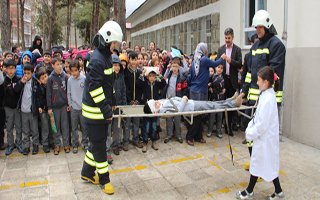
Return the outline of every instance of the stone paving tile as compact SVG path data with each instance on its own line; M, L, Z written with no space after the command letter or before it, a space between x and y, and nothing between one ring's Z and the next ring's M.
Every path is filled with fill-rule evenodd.
M247 147L241 144L243 137L243 133L237 133L235 137L230 138L234 154L235 167L232 164L228 144L228 139L225 135L221 140L214 137L208 138L206 144L197 144L193 148L184 143L180 144L175 141L165 144L161 140L159 151L155 151L150 147L147 153L142 153L141 149L131 146L128 152L121 151L120 156L114 156L114 164L109 166L112 171L110 178L115 188L115 195L110 196L103 193L100 187L85 182L80 179L80 174L84 156L84 152L80 150L77 154L66 154L62 151L58 156L54 156L52 152L48 154L41 152L37 155L24 156L15 151L8 157L4 156L4 151L0 151L0 199L105 199L112 200L117 199L122 200L141 199L145 200L150 199L160 200L181 199L217 200L234 199L236 191L241 190L246 187L250 174L241 167L249 158ZM281 162L280 181L287 199L320 199L320 151L284 138L284 142L280 143L281 147ZM257 184L255 190L255 199L263 199L274 191L273 184L262 181ZM161 139L166 136L161 132Z
M161 191L165 191L174 189L172 185L165 179L161 177L159 178L157 178L145 181L146 184L150 191L157 192Z

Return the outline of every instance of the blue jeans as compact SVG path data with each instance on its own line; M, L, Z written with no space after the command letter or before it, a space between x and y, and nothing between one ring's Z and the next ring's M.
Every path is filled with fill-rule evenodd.
M142 129L143 135L143 142L145 143L149 142L148 141L149 136L152 141L156 141L158 139L157 136L157 119L159 118L155 117L147 117L143 119L144 122L143 127L143 131Z

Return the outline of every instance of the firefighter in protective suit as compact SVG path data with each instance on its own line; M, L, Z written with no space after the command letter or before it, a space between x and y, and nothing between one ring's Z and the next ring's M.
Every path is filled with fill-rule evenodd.
M256 27L256 31L259 40L254 43L250 49L250 53L248 57L242 78L243 86L241 92L245 93L247 97L249 106L255 105L260 93L257 83L258 76L257 75L258 71L265 66L270 66L274 70L275 74L275 78L279 79L279 89L276 93L276 99L279 106L282 102L283 90L284 76L285 62L285 58L286 50L284 45L279 38L275 36L277 33L269 13L264 10L260 10L255 13L253 19L252 26ZM247 141L248 146L250 155L251 155L253 142L251 141Z
M101 28L95 36L93 40L93 44L96 48L91 55L90 62L87 69L86 79L84 87L82 107L82 115L84 116L90 142L90 146L86 153L81 174L81 178L94 184L101 184L103 188L101 189L107 194L114 194L114 188L110 181L106 151L107 130L109 125L112 121L112 105L114 105L113 82L113 76L112 53L117 43L121 43L123 36L122 30L118 23L111 21L107 21Z

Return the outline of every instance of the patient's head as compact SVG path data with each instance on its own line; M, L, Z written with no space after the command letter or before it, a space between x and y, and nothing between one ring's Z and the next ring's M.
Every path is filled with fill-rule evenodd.
M161 105L162 105L160 100L154 100L152 99L148 101L147 102L144 107L144 113L147 114L158 113L161 107Z

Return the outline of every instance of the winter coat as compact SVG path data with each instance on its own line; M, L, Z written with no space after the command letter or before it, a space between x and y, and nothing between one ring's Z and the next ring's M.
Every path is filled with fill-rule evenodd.
M20 59L20 63L22 64L16 66L16 74L18 77L22 77L24 74L23 70L23 66L22 62L24 57L27 56L31 57L30 58L30 64L32 60L32 53L29 51L25 51L22 55Z
M20 92L16 92L14 89L14 88L16 85L20 80L21 79L17 76L15 75L11 78L10 78L7 76L6 76L3 84L4 90L4 106L6 107L13 108L11 109L17 108L18 102L20 96Z

